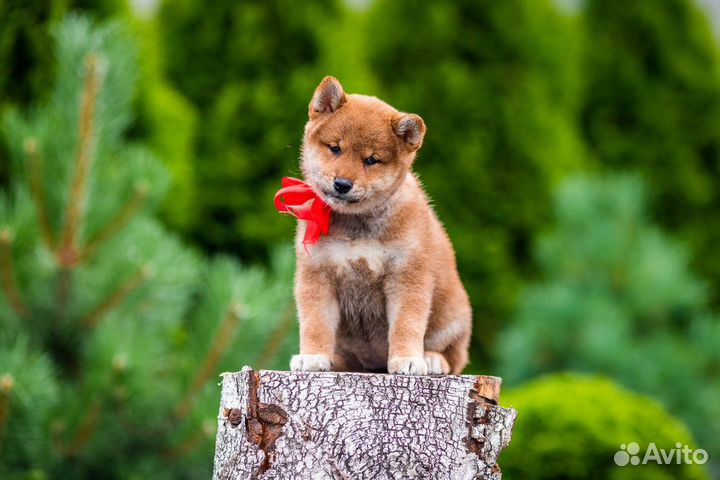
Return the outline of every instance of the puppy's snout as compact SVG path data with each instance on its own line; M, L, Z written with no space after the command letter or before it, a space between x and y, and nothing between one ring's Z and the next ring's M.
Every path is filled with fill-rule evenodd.
M347 179L341 177L337 177L334 181L334 188L336 192L340 194L344 194L350 191L353 186L353 182Z

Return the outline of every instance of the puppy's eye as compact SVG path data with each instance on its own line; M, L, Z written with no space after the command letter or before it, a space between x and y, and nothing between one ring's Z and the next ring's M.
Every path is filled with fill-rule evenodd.
M364 164L368 166L374 165L380 162L379 161L379 160L373 156L367 157L369 158L364 159Z
M328 145L328 146L330 150L334 155L338 155L341 153L341 149L339 145Z

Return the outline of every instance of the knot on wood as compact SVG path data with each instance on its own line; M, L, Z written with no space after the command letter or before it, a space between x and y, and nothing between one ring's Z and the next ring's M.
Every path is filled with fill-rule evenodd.
M242 411L237 408L224 408L224 417L228 419L231 424L236 427L242 422L243 416Z
M274 448L276 440L282 435L283 426L288 422L288 415L280 406L271 404L263 403L258 400L259 375L254 371L250 378L248 405L248 413L246 419L246 427L249 441L259 446L265 455L264 460L259 470L259 475L268 470L274 460Z
M468 404L467 415L468 435L465 440L468 451L478 456L482 456L486 439L484 435L484 430L481 426L489 423L488 413L491 407L498 404L501 382L499 378L495 377L478 377L469 393L470 401Z
M468 450L478 456L482 456L485 439L480 433L480 426L488 423L487 412L485 405L485 398L478 397L468 404L467 420L468 428L468 436L464 439Z
M282 428L287 423L288 417L285 411L280 407L276 405L261 403L259 402L256 407L256 415L250 415L247 419L247 428L249 440L258 445L267 453L268 449L274 446L275 441L282 435Z

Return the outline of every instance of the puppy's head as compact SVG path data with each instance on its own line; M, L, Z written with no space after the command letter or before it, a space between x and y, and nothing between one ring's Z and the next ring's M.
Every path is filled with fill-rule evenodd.
M361 213L372 209L383 203L397 190L411 167L417 150L421 147L426 128L420 116L400 112L377 98L361 95L347 95L338 80L332 77L326 77L317 88L309 105L309 120L305 128L301 166L305 179L313 188L334 210L344 213Z

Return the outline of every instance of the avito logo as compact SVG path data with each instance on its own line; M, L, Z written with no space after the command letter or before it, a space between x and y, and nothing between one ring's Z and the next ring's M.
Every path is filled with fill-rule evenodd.
M671 449L658 449L657 445L653 442L648 445L641 460L639 455L640 451L640 445L634 441L630 443L620 445L620 449L615 453L614 458L616 465L621 466L631 465L636 466L641 464L654 463L662 465L665 464L705 464L708 459L708 453L703 449L692 449L688 445L684 445L679 442Z

